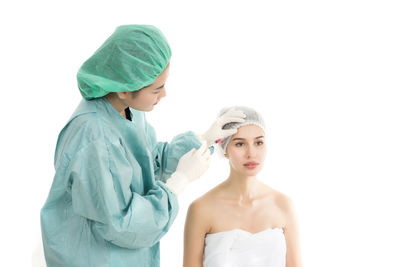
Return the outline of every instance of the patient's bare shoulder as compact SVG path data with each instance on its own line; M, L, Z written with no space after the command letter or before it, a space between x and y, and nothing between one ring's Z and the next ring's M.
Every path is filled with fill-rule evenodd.
M214 207L219 195L219 190L218 186L212 189L203 195L192 202L189 208L193 210L194 212L198 212L202 213L204 212L208 212Z
M274 198L276 206L279 208L286 221L285 224L294 216L295 210L293 200L287 195L283 193L276 190L273 190Z
M218 210L217 206L218 200L220 194L220 190L217 186L212 189L203 195L192 202L189 206L187 216L193 217L200 224L204 226L208 231L212 226L216 216L218 216Z
M282 210L283 211L288 211L292 208L293 202L291 198L287 195L279 191L275 190L273 190L273 191L275 202Z

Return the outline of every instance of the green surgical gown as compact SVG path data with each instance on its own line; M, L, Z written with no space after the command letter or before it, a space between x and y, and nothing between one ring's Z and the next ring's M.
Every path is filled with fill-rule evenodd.
M197 148L201 145L192 131L177 136L170 142L157 142L154 130L146 121L144 113L130 108L132 121L123 118L105 97L96 99L82 101L67 124L61 132L58 139L55 156L55 175L48 198L41 211L42 237L47 267L123 267L128 266L155 267L160 265L159 239L168 231L178 212L178 204L176 196L167 189L164 183L175 170L181 156L193 148Z

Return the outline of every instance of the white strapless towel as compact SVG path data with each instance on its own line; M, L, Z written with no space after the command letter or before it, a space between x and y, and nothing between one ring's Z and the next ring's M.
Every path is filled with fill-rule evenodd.
M207 234L205 238L205 246L203 260L203 267L285 267L286 261L286 243L284 234L282 228L270 228L263 231L253 234L244 230L238 229L211 234Z

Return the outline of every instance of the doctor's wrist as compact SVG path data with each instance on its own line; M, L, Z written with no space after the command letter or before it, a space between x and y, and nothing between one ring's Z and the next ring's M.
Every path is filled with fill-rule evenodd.
M174 172L165 184L168 189L175 194L178 195L183 192L186 187L189 183L189 179L183 174L179 172Z

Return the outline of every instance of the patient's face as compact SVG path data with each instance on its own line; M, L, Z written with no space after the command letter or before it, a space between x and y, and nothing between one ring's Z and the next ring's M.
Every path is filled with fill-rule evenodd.
M233 170L237 172L246 176L254 176L262 169L264 161L266 155L265 134L263 130L259 127L255 125L247 125L239 128L237 133L233 135L227 147L225 156L229 159L230 164Z

